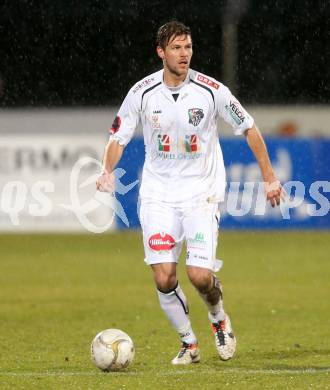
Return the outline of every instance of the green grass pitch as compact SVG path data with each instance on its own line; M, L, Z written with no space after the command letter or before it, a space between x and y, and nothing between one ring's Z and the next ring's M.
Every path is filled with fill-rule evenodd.
M225 308L231 316L238 343L237 354L233 360L223 363L217 357L204 305L186 278L183 256L179 266L179 280L189 300L192 323L201 348L201 363L186 367L172 367L170 361L179 349L179 340L159 306L150 271L143 261L143 251L140 233L133 232L99 235L0 235L0 389L224 389L330 389L330 267L329 254L330 232L302 232L222 232L219 239L218 257L224 260L224 266L219 275L224 287ZM90 343L97 332L107 328L118 328L127 332L135 341L136 353L134 362L126 371L117 373L102 373L90 361Z

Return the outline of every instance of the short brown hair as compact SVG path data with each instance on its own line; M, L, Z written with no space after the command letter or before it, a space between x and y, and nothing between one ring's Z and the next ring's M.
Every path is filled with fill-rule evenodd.
M163 25L158 29L156 41L157 46L160 46L163 50L167 46L171 38L173 37L173 39L179 36L183 35L187 35L191 36L191 32L190 28L184 25L184 24L177 21L171 21Z

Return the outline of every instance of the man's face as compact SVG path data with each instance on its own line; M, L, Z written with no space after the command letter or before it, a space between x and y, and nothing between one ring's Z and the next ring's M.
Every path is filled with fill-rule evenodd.
M192 55L192 41L190 35L181 35L174 38L175 39L171 38L165 49L160 48L162 47L157 47L157 52L159 56L163 61L164 68L168 70L171 73L179 77L187 74L189 68Z

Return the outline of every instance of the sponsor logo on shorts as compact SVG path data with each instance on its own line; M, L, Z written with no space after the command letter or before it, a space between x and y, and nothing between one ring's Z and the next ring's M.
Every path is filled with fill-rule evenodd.
M193 126L197 126L201 121L204 117L203 109L197 108L190 108L192 109L188 109L189 124L192 124Z
M209 259L207 258L209 257L200 255L193 253L192 255L188 250L186 257L187 260L192 258L194 259L198 259L206 261Z
M159 233L152 235L149 239L149 247L153 250L159 252L172 250L175 245L175 241L173 237L171 235L164 233Z
M205 249L207 243L206 242L204 239L204 234L201 232L197 232L194 238L189 238L187 239L187 243L191 249L192 248L201 249Z
M226 105L225 108L236 123L237 124L239 125L243 123L245 119L245 118L242 107L241 106L239 102L234 100L231 100L229 105Z

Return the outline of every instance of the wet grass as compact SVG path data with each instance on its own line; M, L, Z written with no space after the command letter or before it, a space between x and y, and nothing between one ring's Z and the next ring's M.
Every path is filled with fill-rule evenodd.
M193 327L198 336L202 355L201 364L185 367L174 367L169 363L179 347L178 338L160 309L149 269L144 263L140 233L129 232L106 235L1 235L0 240L0 318L0 388L81 389L218 389L224 387L238 389L326 389L330 387L330 316L329 252L330 232L268 232L264 233L226 232L220 235L218 252L225 265L219 274L224 286L225 306L231 317L238 341L237 355L232 361L221 362L216 355L205 309L197 293L190 285L185 275L183 257L179 266L180 282L189 300ZM136 356L132 365L125 372L104 374L94 367L89 356L90 341L99 330L116 327L127 332L135 342Z

